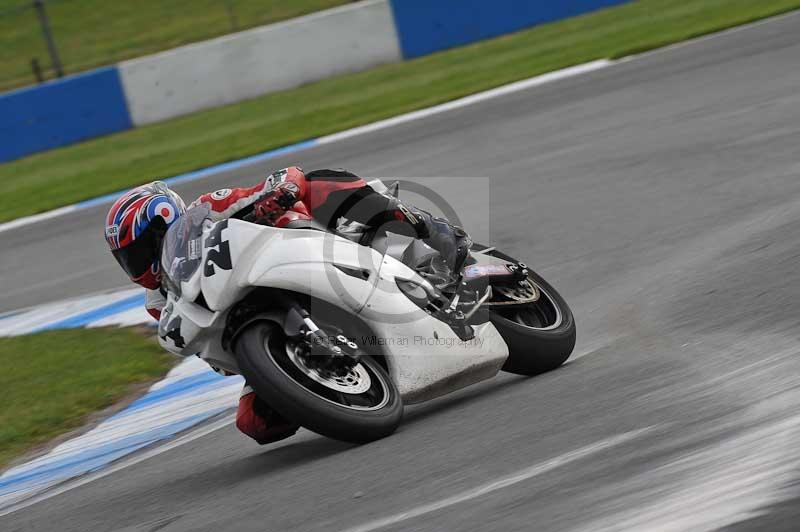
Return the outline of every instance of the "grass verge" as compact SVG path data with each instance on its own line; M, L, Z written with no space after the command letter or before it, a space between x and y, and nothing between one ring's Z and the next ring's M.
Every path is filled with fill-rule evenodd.
M0 165L0 222L39 212L158 178L230 160L440 103L538 74L600 58L618 58L799 8L800 0L641 0L399 64L389 65L361 73L330 79L294 89L59 149Z
M164 375L174 363L174 358L165 352L151 339L132 329L77 329L48 332L0 339L0 365L4 368L0 375L0 469L15 457L85 423L89 415L113 404L130 393L135 385L150 382Z
M66 71L72 73L245 29L288 19L349 2L345 0L140 0L130 1L84 0L47 0L46 7L54 38ZM0 34L3 44L0 48L0 90L35 83L29 61L36 56L46 70L52 67L31 0L7 0L0 3Z

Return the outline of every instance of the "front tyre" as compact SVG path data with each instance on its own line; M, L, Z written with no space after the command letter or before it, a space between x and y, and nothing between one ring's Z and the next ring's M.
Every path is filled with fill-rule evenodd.
M398 390L381 365L370 356L362 356L357 363L338 368L322 363L325 357L304 355L275 322L259 321L250 325L238 336L234 349L240 367L249 384L255 389L258 395L283 416L315 432L334 439L356 443L364 443L385 437L394 432L402 418L403 404Z

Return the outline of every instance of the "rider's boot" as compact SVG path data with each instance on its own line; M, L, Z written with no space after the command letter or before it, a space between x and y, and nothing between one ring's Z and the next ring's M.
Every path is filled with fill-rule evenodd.
M460 227L452 224L443 218L436 217L421 209L403 204L393 197L390 206L395 219L409 224L413 227L419 237L427 244L440 253L451 271L460 273L468 256L472 241L465 231Z
M300 426L285 419L272 409L258 397L252 388L245 385L240 398L236 419L236 425L239 430L262 445L278 441L289 437L295 434Z

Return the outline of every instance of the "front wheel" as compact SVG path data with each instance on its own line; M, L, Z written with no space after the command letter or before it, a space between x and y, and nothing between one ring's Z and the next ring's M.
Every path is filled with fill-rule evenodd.
M489 318L503 338L509 349L509 357L502 369L508 372L525 375L535 375L553 370L563 364L569 357L573 351L576 339L576 330L574 317L567 303L549 283L530 269L527 284L510 290L498 290L501 300L498 305L487 305L485 308ZM488 253L509 263L519 263L515 259L496 250ZM520 305L514 304L515 299L521 300L536 299L531 302Z
M402 418L403 404L398 390L381 365L370 356L362 356L357 363L343 358L332 363L328 356L305 354L300 344L285 336L280 326L272 321L259 321L250 325L238 336L234 351L244 376L260 397L283 416L321 435L348 442L363 443L382 438L394 432Z

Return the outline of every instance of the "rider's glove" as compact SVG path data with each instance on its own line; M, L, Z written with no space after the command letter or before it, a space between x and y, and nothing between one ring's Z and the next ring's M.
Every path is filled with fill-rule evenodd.
M257 222L272 224L298 201L299 188L295 183L287 182L283 182L278 184L263 197L254 204L254 214Z

